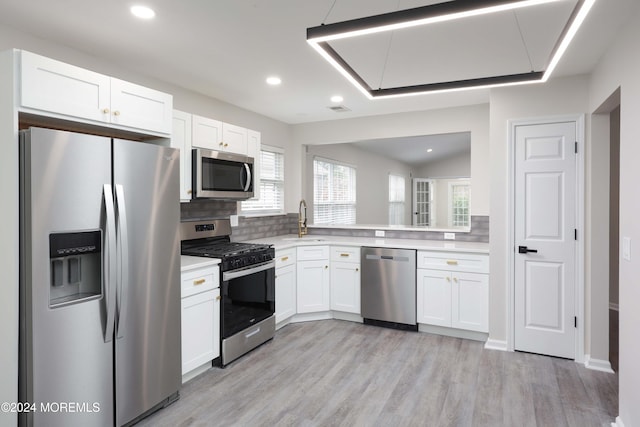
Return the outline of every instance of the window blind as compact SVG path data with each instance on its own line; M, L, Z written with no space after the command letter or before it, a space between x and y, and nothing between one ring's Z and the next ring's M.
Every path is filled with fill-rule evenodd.
M314 224L355 224L356 216L356 168L328 160L317 158L314 161Z
M279 149L274 147L262 146L260 154L260 176L259 199L244 201L240 204L242 213L280 213L284 211L284 153Z

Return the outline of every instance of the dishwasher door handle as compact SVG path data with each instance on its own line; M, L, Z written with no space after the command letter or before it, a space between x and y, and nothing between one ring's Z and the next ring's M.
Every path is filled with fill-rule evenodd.
M410 258L405 256L399 256L377 255L372 255L368 254L365 256L366 260L385 260L390 261L407 262L411 259Z

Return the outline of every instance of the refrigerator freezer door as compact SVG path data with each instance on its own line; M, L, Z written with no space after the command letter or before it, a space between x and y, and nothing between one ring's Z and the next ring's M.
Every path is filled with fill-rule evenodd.
M180 220L179 187L179 154L175 149L121 140L114 140L114 182L117 194L116 203L117 216L123 213L122 206L126 211L126 221L118 221L126 230L128 245L128 277L121 281L116 336L116 424L121 425L130 422L176 393L181 385L181 353L180 254L180 241L178 229ZM118 233L121 239L124 230L120 229Z
M111 141L107 138L34 128L21 135L21 269L20 296L21 312L20 399L36 404L36 412L21 415L20 424L50 426L113 426L113 342L105 342L106 317L104 276L101 272L105 248L100 248L100 240L104 241L105 209L103 199L103 187L111 182ZM54 250L49 244L68 234L65 249ZM80 405L72 412L59 409L68 402ZM76 241L75 253L68 253L74 246L74 237L83 241ZM91 287L89 294L82 289L87 286ZM92 236L92 240L82 240L84 236Z

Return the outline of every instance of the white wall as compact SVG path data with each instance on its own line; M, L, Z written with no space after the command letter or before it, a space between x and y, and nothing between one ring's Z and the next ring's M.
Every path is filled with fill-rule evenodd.
M489 215L489 186L490 182L489 143L489 104L472 106L394 114L293 125L292 139L297 144L321 144L350 142L382 138L438 134L471 131L471 215Z
M491 129L490 162L491 175L490 216L490 266L491 270L489 320L490 340L507 341L507 326L508 262L510 252L513 248L513 242L508 241L509 232L508 203L509 199L508 188L509 174L508 141L508 124L509 120L572 114L584 114L587 110L587 98L588 79L585 75L571 78L554 79L544 84L495 89L491 91L490 114Z
M620 135L620 238L627 237L631 239L631 261L620 259L619 272L619 303L620 307L619 320L619 413L621 421L627 426L640 426L640 406L637 401L640 394L640 365L637 360L640 355L640 341L637 334L640 329L640 311L638 307L640 300L640 287L638 283L640 268L638 245L640 241L640 222L637 218L640 211L640 197L638 197L638 184L640 180L640 169L637 164L640 157L640 63L640 7L637 7L635 16L621 32L614 45L608 51L592 74L589 87L590 98L589 105L590 111L595 111L619 86L621 90Z

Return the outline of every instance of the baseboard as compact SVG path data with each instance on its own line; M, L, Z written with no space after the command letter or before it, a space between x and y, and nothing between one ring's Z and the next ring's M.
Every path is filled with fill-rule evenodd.
M624 423L623 423L621 418L618 416L617 418L616 416L615 422L611 423L611 427L624 427Z
M610 310L619 311L619 304L617 303L610 302L609 304L609 308Z
M504 351L508 351L507 342L502 340L488 339L486 340L484 348L490 350Z
M584 364L586 368L593 370L610 373L615 373L611 367L610 361L606 360L594 359L589 356L591 355L585 355L585 359Z
M360 323L363 323L363 319L359 314L349 313L337 311L331 311L333 319L342 320Z

